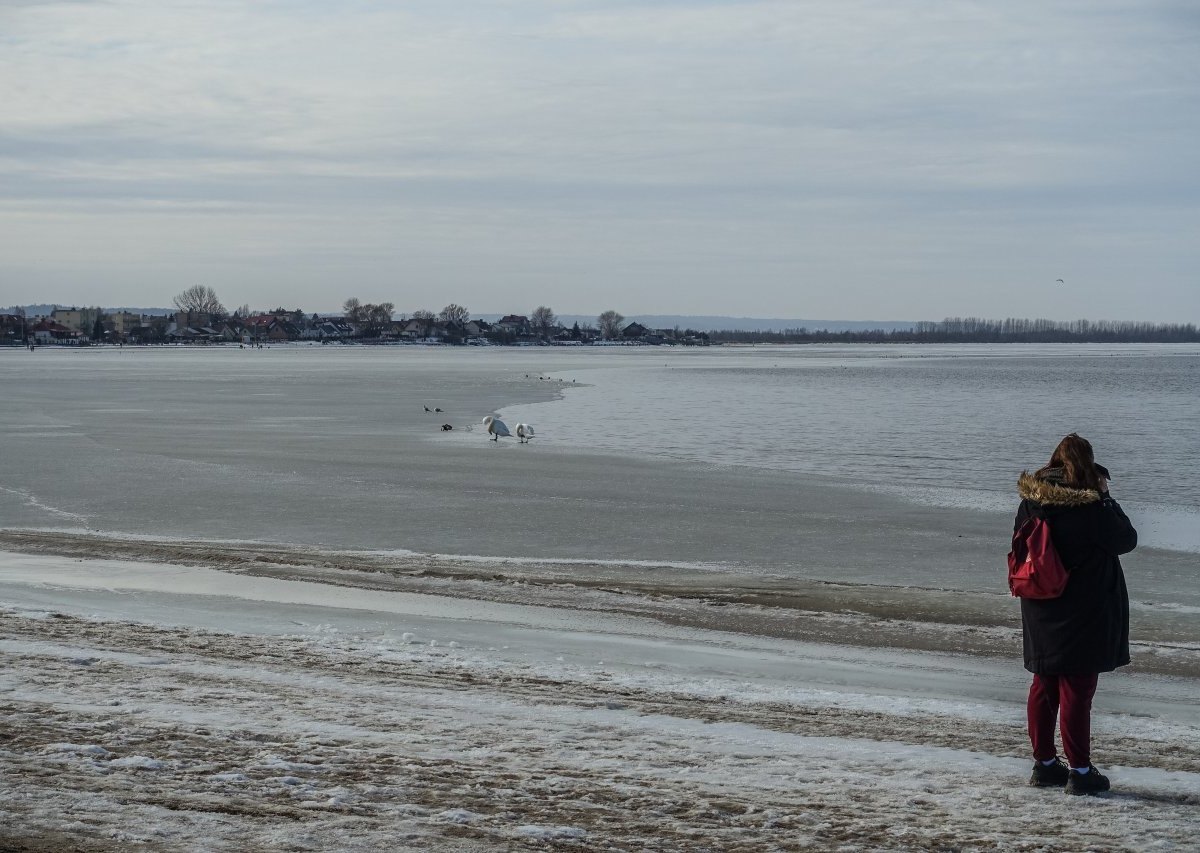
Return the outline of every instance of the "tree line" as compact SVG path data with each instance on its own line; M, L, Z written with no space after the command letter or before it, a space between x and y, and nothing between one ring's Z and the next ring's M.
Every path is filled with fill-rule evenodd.
M1154 324L1149 322L1028 319L1011 318L998 320L969 317L917 322L911 328L888 330L882 329L849 331L811 330L803 327L773 331L743 330L719 330L708 333L713 343L1195 343L1200 342L1200 329L1194 324Z

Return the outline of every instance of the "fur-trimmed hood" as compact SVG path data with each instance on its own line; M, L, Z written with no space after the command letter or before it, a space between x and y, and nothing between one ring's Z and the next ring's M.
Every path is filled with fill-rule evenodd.
M1043 506L1075 507L1097 502L1101 500L1101 495L1097 490L1072 488L1050 479L1039 478L1027 471L1021 474L1018 480L1018 493L1021 498L1033 501Z

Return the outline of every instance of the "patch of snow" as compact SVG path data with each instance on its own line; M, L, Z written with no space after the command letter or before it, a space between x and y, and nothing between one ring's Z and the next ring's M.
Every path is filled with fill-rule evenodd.
M312 763L301 761L294 761L286 760L277 756L269 755L255 765L263 769L273 769L289 771L305 770L309 771L320 770L324 769L322 765L318 763Z
M40 621L48 620L54 617L54 613L47 610L31 609L15 607L4 607L0 612L9 617L19 618Z
M350 792L340 788L329 791L329 796L324 805L333 807L349 805L356 802L357 798Z
M162 761L145 756L136 755L127 757L114 759L108 762L107 766L110 768L131 769L148 770L159 770L163 769L164 765Z
M98 745L88 744L54 743L49 745L43 749L43 753L52 753L57 752L93 756L91 757L104 758L112 755L108 750Z
M523 825L516 828L516 833L524 838L547 841L560 840L581 840L587 838L587 831L581 828L566 826L553 826Z
M461 808L443 810L435 815L437 819L456 824L468 824L479 820L484 819L484 815Z

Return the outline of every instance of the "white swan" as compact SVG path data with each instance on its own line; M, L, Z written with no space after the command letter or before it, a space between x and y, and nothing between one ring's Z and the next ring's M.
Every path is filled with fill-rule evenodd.
M524 423L518 423L515 427L515 431L520 443L526 443L534 437L535 432L532 426Z
M483 418L482 422L488 434L492 436L492 441L498 441L499 436L510 437L511 434L506 424L502 421L490 415Z

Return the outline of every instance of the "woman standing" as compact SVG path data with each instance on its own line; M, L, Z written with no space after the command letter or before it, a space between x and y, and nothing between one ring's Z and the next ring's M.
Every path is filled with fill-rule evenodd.
M1021 599L1025 668L1034 674L1027 705L1029 733L1035 760L1030 786L1063 786L1071 794L1090 794L1109 790L1109 780L1090 763L1090 728L1091 706L1099 675L1129 663L1129 598L1119 556L1133 550L1137 543L1136 531L1108 490L1109 471L1095 463L1091 443L1074 433L1061 440L1047 465L1033 474L1023 473L1017 483L1021 501L1014 530L1032 515L1045 518L1050 528L1052 541L1070 576L1064 592L1056 599ZM1056 716L1068 765L1057 757L1054 734Z

